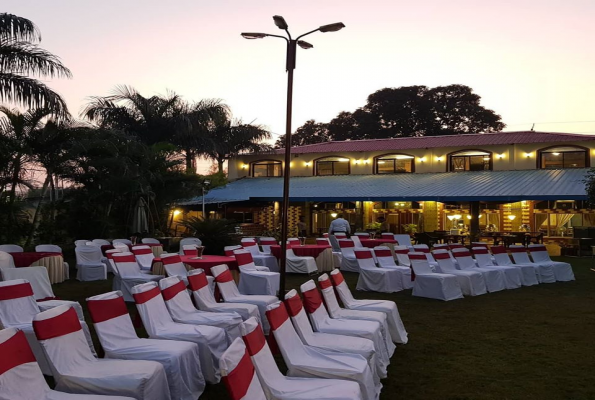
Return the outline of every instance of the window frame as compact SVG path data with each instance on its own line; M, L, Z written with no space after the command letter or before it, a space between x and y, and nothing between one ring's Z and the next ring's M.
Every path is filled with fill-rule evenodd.
M351 175L351 159L348 157L336 155L330 155L322 157L313 160L313 176L332 176ZM346 163L347 163L347 174L334 174L334 163L339 163L342 161L325 161L332 163L332 174L324 175L320 175L318 172L318 163L322 161L322 162L326 162L323 160L329 158L340 158L347 159Z
M571 169L590 168L590 157L591 149L583 146L575 145L570 145L558 144L560 145L549 146L538 150L537 152L536 169ZM574 148L578 151L568 151L568 153L578 152L580 151L584 152L585 162L585 167L567 167L563 166L558 168L547 168L543 166L542 159L542 155L545 153L552 153L551 149L565 147ZM565 153L564 151L560 153Z
M279 177L283 177L284 171L284 169L283 162L279 160L273 159L260 159L262 160L258 160L250 162L250 177L257 178L264 178ZM280 166L280 175L274 176L276 175L270 176L267 173L267 176L263 176L255 177L254 174L254 167L260 163L266 163L264 162L274 164L272 165L279 164Z
M446 172L474 172L489 171L493 171L493 152L487 150L481 149L462 149L447 154ZM465 153L468 152L482 152L489 156L490 159L488 165L488 169L484 169L480 171L473 171L469 170L459 171L453 171L452 166L452 157L473 157L475 156L465 155L456 156L461 153Z
M400 174L415 173L415 156L410 154L402 153L387 153L374 157L373 162L373 174L383 175ZM411 168L411 172L397 172L397 171L382 173L378 172L378 161L385 157L392 156L400 156L405 156L410 157Z

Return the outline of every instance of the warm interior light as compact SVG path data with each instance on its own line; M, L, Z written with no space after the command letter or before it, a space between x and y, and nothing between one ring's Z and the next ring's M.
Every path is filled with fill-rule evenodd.
M333 212L333 213L330 214L332 218L336 218L338 214Z
M384 161L379 161L376 163L380 164L384 164L386 162Z
M484 217L483 216L483 214L481 214L477 217L480 218Z
M342 162L347 162L350 160L347 158L341 158L337 161Z
M555 153L551 153L555 156L559 156L561 154L557 152L553 152Z
M471 215L467 215L467 219L472 219L472 216Z
M360 160L354 160L354 164L359 164L360 162Z
M511 221L513 221L516 217L516 215L508 215L508 219Z
M461 215L457 214L453 216L455 220L456 219L461 219Z
M532 154L530 153L524 153L525 157L531 157Z
M306 167L311 166L311 162L305 162L305 166L308 166Z
M341 22L337 22L339 23L335 23L321 26L319 29L319 31L324 33L329 32L335 32L340 30L346 26Z
M419 160L421 162L425 162L426 161L426 157L420 157Z
M443 157L436 157L437 162L438 161L442 161L443 159Z
M455 218L455 216L453 215L448 215L447 218L451 221L453 221Z
M173 215L176 216L180 214L181 212L181 211L176 209L176 210L173 211Z
M483 160L488 161L490 160L490 157L484 157Z
M371 162L369 161L371 160L367 159L363 161L365 164L369 164Z
M247 169L248 167L248 165L246 164L244 164L240 167L243 169Z
M500 159L504 158L504 154L499 154L498 153L497 158Z

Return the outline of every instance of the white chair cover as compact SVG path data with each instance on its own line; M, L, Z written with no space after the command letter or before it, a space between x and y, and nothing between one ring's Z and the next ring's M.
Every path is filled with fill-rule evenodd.
M160 241L154 238L142 238L141 241L141 243L146 244L160 244Z
M123 242L118 242L114 240L113 244L112 244L114 248L119 249L121 249L121 251L126 252L130 251L130 246Z
M377 373L380 378L385 378L387 375L387 368L390 363L390 356L387 350L381 331L381 324L374 321L355 321L344 319L332 319L329 315L325 307L322 303L322 299L318 290L313 280L310 280L300 286L300 290L303 296L304 308L308 314L314 330L318 332L358 337L369 339L373 342L376 353L377 361Z
M551 260L546 247L541 244L533 244L528 246L531 257L535 263L542 264L552 264L556 281L571 281L575 279L572 267L569 263Z
M162 261L163 266L167 276L171 277L175 276L182 280L187 286L188 280L188 272L185 266L180 257L178 253L169 253L167 254L162 254L160 257Z
M255 317L260 322L260 314L257 306L253 304L229 303L217 303L211 290L207 287L209 284L206 275L202 269L189 270L188 275L189 287L192 292L194 300L199 309L205 311L225 313L236 313L240 315L244 321L251 317Z
M234 312L218 313L197 310L194 306L184 283L177 277L171 277L160 280L159 285L164 300L170 315L175 322L196 325L214 326L224 329L227 335L228 340L228 344L240 336L239 326L243 321L240 315Z
M431 267L435 269L438 265L438 264L432 253L429 248L428 245L424 244L413 245L413 252L421 252L425 254Z
M456 267L449 254L446 250L436 250L433 254L438 263L438 268L441 273L450 274L456 276L462 291L464 295L475 296L485 294L487 293L487 289L486 284L481 272L479 272L468 270L457 270Z
M402 283L402 277L399 271L392 269L376 267L373 257L372 250L367 248L362 248L354 251L359 267L360 271L356 288L358 290L391 293L400 291L404 289Z
M108 240L102 239L93 239L92 242L97 245L100 246L106 245L110 245L111 244Z
M107 280L107 265L102 261L103 256L99 247L83 245L77 245L75 248L77 275L77 280L82 281Z
M355 243L350 239L340 239L337 241L339 246L341 254L341 259L340 268L342 271L355 272L359 272L359 265L355 256L354 251L355 247Z
M297 256L289 246L286 251L286 272L291 273L299 273L310 274L318 272L317 264L314 257L308 256Z
M518 245L512 245L508 247L515 264L531 265L535 268L539 282L542 283L554 283L556 280L553 265L551 262L542 262L536 263L531 261L528 255L527 250L524 246Z
M20 246L13 244L7 244L3 245L0 245L0 251L2 251L10 253L15 252L13 253L18 253L23 252L23 248Z
M121 289L125 301L130 302L134 301L132 294L132 288L137 285L153 281L157 281L164 277L160 275L151 275L142 273L134 255L129 252L118 252L110 254L114 262L116 270L121 281Z
M491 249L495 261L498 266L512 266L520 269L522 274L522 286L530 286L539 284L539 281L537 277L537 273L533 265L515 264L514 265L505 247L503 246L492 246Z
M355 235L354 236L369 238L370 236L370 234L366 232L357 232L353 234Z
M119 243L124 244L128 246L131 246L132 244L131 240L127 239L114 239L112 242L113 245L115 246L116 243Z
M395 246L394 249L397 262L399 266L411 267L411 261L410 261L408 256L409 250L406 246Z
M68 306L60 306L38 314L33 320L33 327L37 338L48 358L56 383L56 390L72 393L116 395L122 395L149 400L170 399L166 375L162 365L152 361L98 359L90 352L81 329L81 325L74 310Z
M456 276L448 274L438 273L433 272L425 254L420 252L408 253L408 256L415 276L412 296L424 297L446 301L464 298Z
M376 352L372 341L364 338L318 332L314 332L303 307L303 303L294 288L285 295L285 304L295 329L304 345L317 348L345 353L352 353L361 355L366 359L373 374L375 383L379 383L378 368L383 366L377 364Z
M0 269L11 268L16 268L12 255L7 252L4 251L0 251Z
M200 246L202 245L202 241L200 239L192 237L189 237L181 239L179 243L180 249L179 253L182 255L183 253L183 246L186 245L191 245Z
M75 240L74 243L76 247L81 246L87 246L88 240L84 239L85 240Z
M414 286L411 278L411 270L410 266L400 266L395 263L395 260L389 247L385 246L378 246L374 248L374 252L378 265L383 268L391 269L399 271L401 282L403 289L410 289ZM409 262L408 258L405 253L405 257L407 257L407 261ZM409 252L406 248L404 252Z
M387 317L383 312L358 310L353 310L342 308L341 309L327 273L321 275L318 279L321 289L322 294L330 316L334 319L342 319L371 321L379 323L381 327L381 332L389 358L393 355L396 348L393 342L390 330L388 326Z
M100 400L134 400L130 397L86 395L63 393L51 390L43 376L38 364L23 332L13 327L0 331L0 354L2 354L2 366L0 370L0 399L5 400Z
M257 242L253 239L248 239L244 238L241 242L243 248L249 251L252 255L254 262L257 266L267 267L270 271L279 272L280 269L277 260L277 258L269 253L267 254L260 251Z
M217 327L200 325L192 325L174 322L167 309L156 281L134 286L132 291L137 308L149 337L155 339L178 340L193 342L199 344L200 364L203 375L207 383L218 383L220 378L218 361L227 346L227 338L224 330Z
M493 264L491 255L490 255L487 247L472 247L473 254L478 267L486 269L493 269L503 271L505 278L505 283L506 289L513 289L520 288L522 284L522 273L521 269L513 266L497 266Z
M255 265L252 255L248 250L234 250L234 255L238 264L240 272L240 277L239 290L242 294L251 295L276 295L279 289L280 281L280 274L276 272L271 272L265 267Z
M230 400L267 400L265 393L256 372L242 339L237 338L223 354L220 360L220 366L222 379L227 389Z
M264 317L266 310L266 306L277 301L277 297L270 295L245 295L240 293L227 266L223 264L211 268L211 272L215 277L216 284L225 302L236 303L246 303L258 306L260 316L265 334L268 334L269 330L269 326L268 321Z
M395 238L393 239L397 240L398 244L401 246L405 246L412 251L413 247L410 235L404 234L396 234L392 236Z
M408 341L408 335L400 316L396 303L389 300L376 300L354 299L351 292L344 279L342 273L338 270L333 270L330 274L330 279L345 308L352 310L372 311L381 312L386 315L389 331L393 342L405 345ZM328 280L320 280L320 286L327 285Z
M121 292L117 291L94 296L87 299L87 306L96 331L107 358L130 360L146 360L158 362L164 366L171 397L173 399L195 400L204 392L205 382L200 369L199 347L194 343L182 341L149 339L139 338L134 328Z
M260 237L258 241L262 248L262 252L265 254L270 255L271 253L271 246L273 245L277 245L279 244L277 240L275 238L271 237Z
M10 281L0 282L0 327L5 328L14 327L23 330L26 336L44 374L48 375L52 375L47 358L43 352L34 334L32 326L32 321L36 314L42 311L62 305L72 306L82 322L84 333L91 352L95 354L92 340L88 327L85 322L81 306L75 302L54 300L50 301L36 302L33 296L33 291L29 281L22 279L16 279Z
M0 269L0 275L2 276L2 280L7 281L19 279L25 279L30 283L33 289L34 296L36 300L50 300L55 298L52 288L48 273L46 268L41 266L37 266L35 267L10 268Z
M115 275L112 284L113 286L113 290L120 290L121 284L121 280L116 269L115 264L113 260L113 253L127 252L127 248L126 250L119 248L115 248L113 249L109 249L105 251L105 255L107 260L107 270Z
M131 250L135 257L138 264L142 270L149 271L151 270L154 257L151 247L149 246L137 245L139 246L133 246Z
M460 270L466 270L477 271L481 273L485 281L488 292L495 292L507 289L506 288L506 278L503 271L486 268L478 267L470 252L465 248L454 248L452 251L452 255L457 259Z
M341 353L305 346L299 337L290 321L284 303L277 302L268 306L266 315L273 332L276 341L281 351L284 361L288 368L288 375L295 377L312 377L342 379L357 382L361 391L362 398L366 400L374 400L379 398L382 385L374 382L374 378L365 358L358 354L346 353Z
M354 243L354 245L357 249L358 248L364 247L361 242L359 236L355 235L356 236L351 236L350 240L351 239Z

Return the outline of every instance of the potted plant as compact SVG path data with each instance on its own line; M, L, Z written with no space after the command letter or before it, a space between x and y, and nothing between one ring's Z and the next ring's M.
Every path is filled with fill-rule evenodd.
M412 224L403 224L402 226L403 230L411 236L413 237L417 231L418 227L417 224Z

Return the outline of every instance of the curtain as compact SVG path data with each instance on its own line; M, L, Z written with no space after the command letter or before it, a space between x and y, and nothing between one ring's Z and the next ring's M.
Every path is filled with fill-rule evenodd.
M547 218L547 216L548 214L543 213L545 214L534 214L535 220L535 229L538 230L543 227L546 228Z
M556 231L560 231L563 226L572 218L574 214L555 214L556 218Z
M583 214L583 225L586 226L592 227L595 226L595 214L590 213L588 214Z

